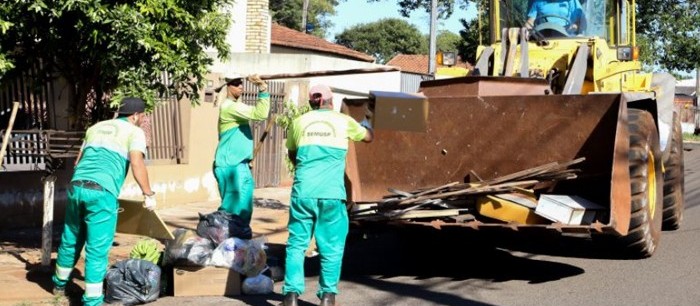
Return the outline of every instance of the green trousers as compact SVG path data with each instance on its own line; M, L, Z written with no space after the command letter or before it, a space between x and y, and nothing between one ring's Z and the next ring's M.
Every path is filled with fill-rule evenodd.
M58 287L64 287L70 278L70 273L80 257L83 247L86 249L84 276L86 288L83 298L83 305L101 305L103 301L103 282L109 263L108 255L113 242L116 229L118 203L116 197L108 192L81 187L71 186L68 191L68 203L66 209L64 230L58 252L56 263L56 272L53 278L54 285Z
M249 225L252 216L253 202L254 180L248 163L239 163L238 165L225 167L214 167L214 174L217 181L221 199L221 204L218 210L222 210L240 217Z
M317 294L320 298L323 293L338 293L337 285L339 281L345 244L349 223L346 208L343 200L333 199L299 198L291 197L290 212L288 228L289 234L286 249L286 263L283 293L294 292L302 294L305 288L304 283L305 279L304 268L305 251L310 243L312 233L315 237L320 257L320 271L319 286Z

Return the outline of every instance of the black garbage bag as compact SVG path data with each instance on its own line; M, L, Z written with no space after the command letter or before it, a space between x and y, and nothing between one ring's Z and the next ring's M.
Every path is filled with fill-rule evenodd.
M200 213L199 216L200 219L196 231L199 236L210 239L217 245L229 238L233 237L241 239L252 239L252 232L250 226L244 222L242 218L224 211L215 211L215 212L204 215Z
M107 272L105 279L105 301L109 303L121 303L124 305L131 305L142 304L154 301L159 297L160 290L161 272L160 267L148 261L140 259L129 259L120 261L113 265Z

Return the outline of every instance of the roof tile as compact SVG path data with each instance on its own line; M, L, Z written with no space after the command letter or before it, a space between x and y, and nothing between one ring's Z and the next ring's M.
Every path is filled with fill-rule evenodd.
M386 63L386 65L391 66L398 67L401 71L406 72L422 74L428 74L429 66L429 59L428 55L400 54L398 54ZM472 67L469 63L465 62L460 62L454 67L460 67L468 69L472 69ZM436 67L447 67L445 66L439 65Z
M276 23L272 23L271 32L271 44L281 46L306 50L312 50L340 55L350 58L367 62L373 62L375 61L374 57L358 51L353 50L344 46L332 43L321 38L294 30L283 26Z

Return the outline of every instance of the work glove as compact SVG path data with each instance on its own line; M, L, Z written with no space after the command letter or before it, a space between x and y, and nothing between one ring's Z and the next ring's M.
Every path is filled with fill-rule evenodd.
M155 195L155 193L154 193L150 195L144 195L144 202L143 207L151 211L155 210L155 209L157 205Z
M247 81L248 81L256 85L258 88L260 92L266 91L268 87L267 88L267 83L262 80L259 76L258 74L254 74L247 77Z

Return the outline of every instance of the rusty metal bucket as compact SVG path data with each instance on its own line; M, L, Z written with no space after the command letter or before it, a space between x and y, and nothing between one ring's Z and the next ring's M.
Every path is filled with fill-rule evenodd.
M467 181L471 170L486 180L552 162L564 162L585 156L585 161L577 166L581 171L578 179L557 184L551 193L579 195L611 209L608 218L595 226L598 231L613 229L624 234L629 220L630 182L628 164L628 135L626 119L626 107L619 94L601 94L582 96L543 95L547 84L526 79L467 77L455 79L424 82L421 89L428 98L429 108L427 132L422 133L386 130L376 130L373 143L354 143L349 149L346 169L349 200L354 202L377 201L388 193L387 189L412 190L419 188L437 186L456 181ZM360 119L364 111L359 106L345 106L347 113Z

